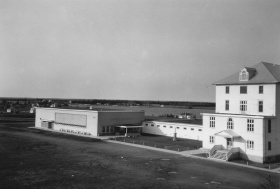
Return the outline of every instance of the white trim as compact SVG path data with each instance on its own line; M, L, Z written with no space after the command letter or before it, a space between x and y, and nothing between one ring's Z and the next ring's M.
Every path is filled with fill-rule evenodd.
M276 119L276 116L266 116L252 115L236 114L230 114L214 113L203 113L200 115L207 116L213 116L228 117L242 117L247 118L262 119Z
M127 128L143 128L145 126L116 126L114 127Z
M70 109L56 108L40 107L35 107L35 109L43 109L50 110L65 111L71 111L86 112L91 112L98 113L103 112L101 113L106 112L144 112L142 111L125 110L114 110L116 111L105 109L107 110L101 111L89 109L87 111L86 109L82 109L76 108L78 109L72 108L74 109L70 108L72 109L68 108Z
M56 122L53 120L49 120L40 118L41 121L46 122Z

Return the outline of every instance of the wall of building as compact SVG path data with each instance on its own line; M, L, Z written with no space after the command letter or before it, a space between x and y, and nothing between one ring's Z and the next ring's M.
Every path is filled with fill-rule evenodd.
M176 133L177 137L180 138L190 139L197 140L202 140L203 131L202 129L202 125L188 124L175 123L167 122L147 121L144 121L143 124L142 132L144 133L157 135L161 135L165 136L174 137L174 133Z
M36 114L35 127L42 127L42 120L50 120L54 121L53 129L59 131L63 129L70 132L74 132L89 133L94 136L97 136L97 125L98 115L96 111L75 110L71 109L66 109L44 108L36 108ZM76 119L79 119L79 115L82 117L86 117L86 121L84 126L82 121ZM60 116L59 120L56 120L56 113L59 117ZM65 115L65 117L64 118L60 115ZM71 116L75 118L71 120L71 117ZM69 118L70 120L65 120ZM77 124L82 124L80 125Z
M258 161L263 159L264 153L264 136L263 125L264 119L260 116L243 116L233 115L211 114L203 114L203 148L210 149L215 145L221 144L226 150L227 146L226 139L220 136L215 136L215 134L224 130L227 130L227 126L228 118L233 118L233 127L232 131L241 137L233 140L232 147L238 147L241 149L241 153L245 154L252 159L253 158ZM247 119L254 119L254 132L247 131ZM247 140L254 141L254 149L247 149ZM215 128L210 128L210 117L215 117ZM214 136L214 143L210 143L210 136Z
M276 114L276 85L274 84L267 84L263 85L260 86L263 86L263 94L259 94L259 85L245 85L243 86L247 86L247 94L240 94L240 86L242 85L230 85L230 90L229 94L226 94L225 85L220 85L216 86L216 113L224 113L241 114L258 115L275 116ZM242 100L246 100L247 102L247 111L245 112L241 112L240 109L240 101ZM261 99L263 102L263 112L259 112L258 105L258 103ZM229 100L229 111L225 110L225 100Z
M265 155L267 158L265 159L272 157L271 161L272 160L274 160L275 156L280 156L280 84L277 84L276 87L276 118L272 120L271 133L268 133L268 128L267 123L266 121L265 128L266 129L265 136L266 141L265 148L266 148ZM271 150L268 150L268 144L269 140L271 143Z
M143 120L144 122L144 118L145 112L143 111L127 111L123 112L111 111L105 111L103 112L101 111L97 113L99 118L98 121L98 132L99 134L103 134L102 131L102 127L116 126L127 125L133 125L137 126L142 125Z

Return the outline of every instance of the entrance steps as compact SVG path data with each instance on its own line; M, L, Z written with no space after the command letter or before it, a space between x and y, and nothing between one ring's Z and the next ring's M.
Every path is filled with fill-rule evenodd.
M209 157L212 158L226 161L227 159L227 153L230 151L228 150L215 150L214 153Z

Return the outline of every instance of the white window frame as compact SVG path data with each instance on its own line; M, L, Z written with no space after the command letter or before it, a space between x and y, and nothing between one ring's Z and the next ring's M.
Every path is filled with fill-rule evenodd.
M226 94L229 94L230 92L230 86L226 86L225 91Z
M240 103L240 111L244 112L247 111L247 101L245 100L241 100Z
M247 119L247 131L250 132L254 132L254 119Z
M262 85L260 86L259 87L259 94L263 94L264 92L264 86Z
M233 119L231 118L229 118L227 122L227 129L229 129L233 130L233 124L234 126L233 122Z
M215 128L215 117L211 116L210 119L210 128Z
M254 149L254 141L250 140L247 140L247 149Z
M229 111L229 100L225 100L225 111Z
M260 100L258 101L258 112L262 113L264 108L264 103L263 100ZM261 109L260 108L261 107ZM260 111L261 110L261 111Z
M249 74L246 69L244 69L240 72L239 76L239 80L242 81L248 81L249 79Z
M215 144L215 137L213 136L209 136L209 143L213 144L214 142Z

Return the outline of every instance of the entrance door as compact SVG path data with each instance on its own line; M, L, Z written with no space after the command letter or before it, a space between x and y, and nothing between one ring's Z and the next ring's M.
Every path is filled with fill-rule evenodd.
M53 129L53 125L55 125L51 122L48 122L48 127L49 129Z
M227 149L230 150L231 150L232 146L232 139L231 138L227 138Z

